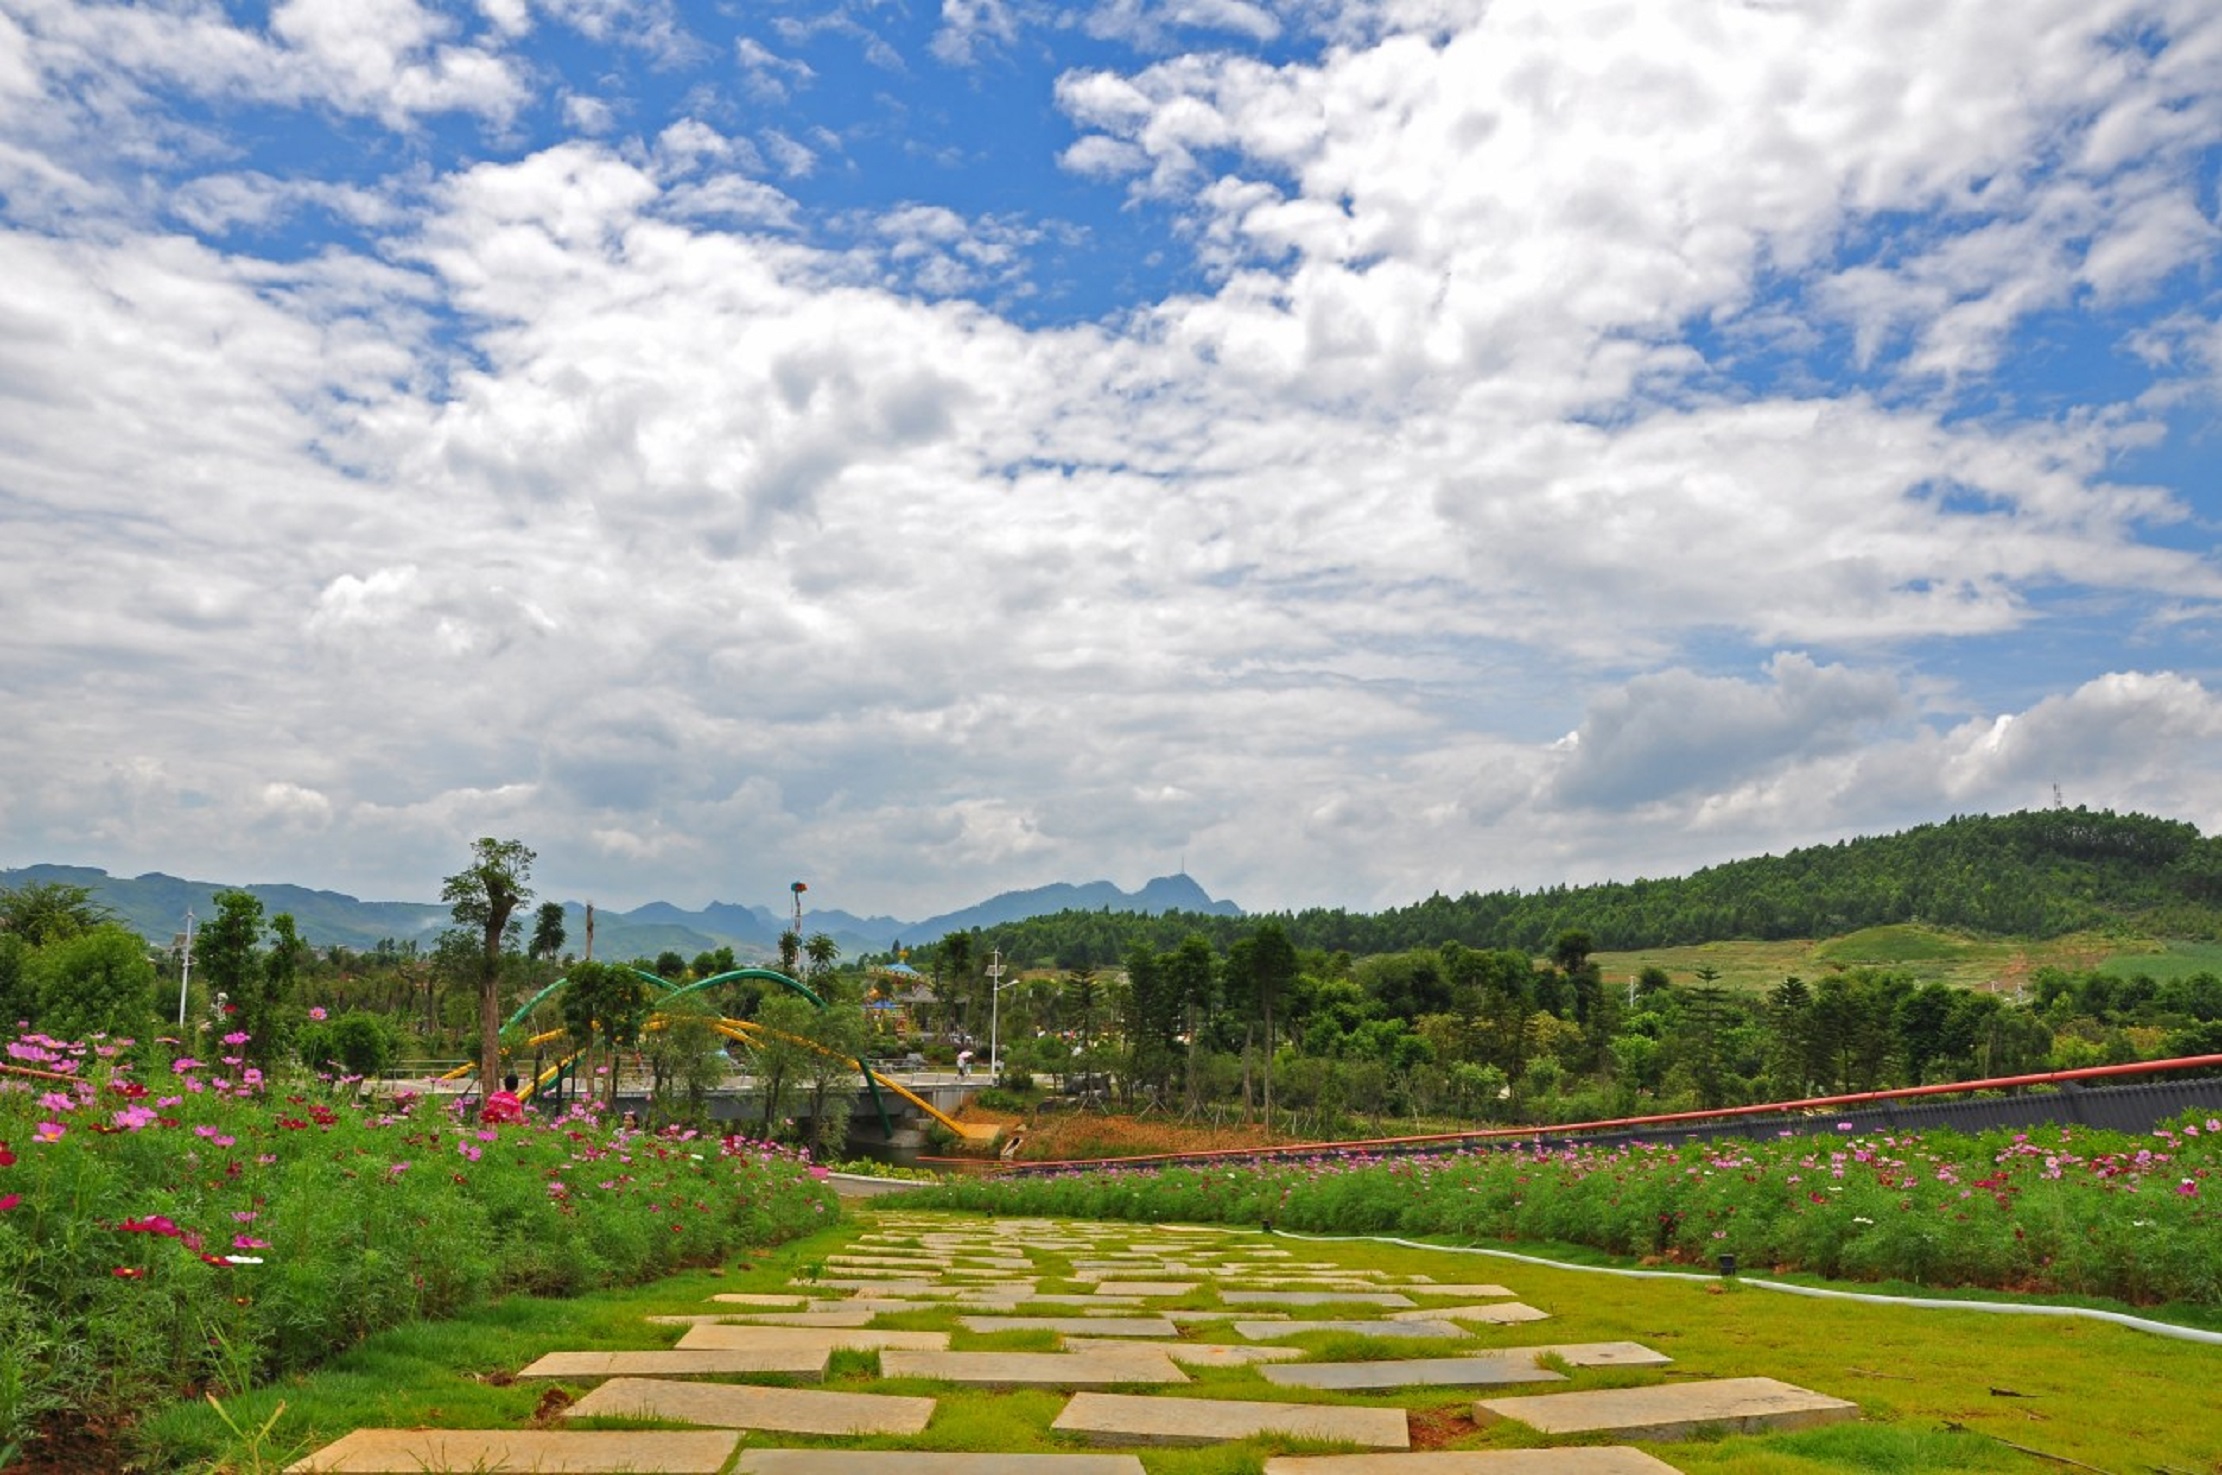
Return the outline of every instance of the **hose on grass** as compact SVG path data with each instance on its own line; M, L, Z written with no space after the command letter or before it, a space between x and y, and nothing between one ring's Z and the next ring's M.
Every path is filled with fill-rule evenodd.
M1906 1308L2082 1318L2105 1322L2168 1338L2222 1347L2222 1332L2208 1331L2102 1309L2039 1303L2004 1302L1897 1296L1837 1290L1738 1276L1741 1285L1800 1296ZM1543 1257L1483 1247L1441 1245L1388 1236L1352 1235L1311 1235L1267 1227L1263 1232L1285 1238L1309 1242L1377 1242L1413 1249L1488 1256L1554 1269L1636 1278L1706 1281L1716 1279L1701 1273L1571 1264Z

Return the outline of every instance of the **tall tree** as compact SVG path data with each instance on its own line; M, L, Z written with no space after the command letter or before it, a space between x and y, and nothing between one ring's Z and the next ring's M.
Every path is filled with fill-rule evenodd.
M114 917L107 907L95 901L89 888L71 883L31 883L15 888L0 888L0 932L12 933L33 948L87 932Z
M284 1007L295 994L301 961L309 950L291 913L279 913L269 919L271 946L263 958L259 976L248 988L249 1003L243 1004L241 1025L251 1036L246 1048L251 1058L266 1063L276 1058L282 1049L290 1049L290 1032Z
M263 903L249 892L229 890L216 894L217 913L199 933L195 953L211 996L222 999L222 1007L243 1010L253 1017L262 982L257 950L264 930Z
M1160 959L1159 968L1164 973L1169 991L1177 1001L1186 1036L1185 1079L1188 1112L1192 1114L1201 1109L1200 1083L1197 1065L1204 1020L1214 1006L1217 995L1217 961L1208 940L1192 931L1172 953Z
M482 838L474 843L471 865L444 881L440 900L451 904L451 915L458 926L477 929L482 946L479 991L480 1057L479 1063L481 1091L491 1092L500 1082L499 995L501 957L515 910L532 897L529 880L535 853L519 841Z
M535 926L528 950L529 957L541 960L553 959L559 954L566 940L565 918L563 905L555 900L541 903L535 914Z
M1272 1066L1275 1049L1275 1006L1296 979L1299 964L1294 947L1280 923L1268 921L1259 925L1251 935L1254 947L1250 963L1256 1003L1262 1018L1264 1067L1262 1082L1265 1119L1270 1124L1272 1117Z
M622 1065L621 1052L638 1041L652 1003L647 982L630 968L599 962L580 962L568 972L561 1009L567 1030L582 1051L599 1041L608 1054L607 1101L614 1103Z

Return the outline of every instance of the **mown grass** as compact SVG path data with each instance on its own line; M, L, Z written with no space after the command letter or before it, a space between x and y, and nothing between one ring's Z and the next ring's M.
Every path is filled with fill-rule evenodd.
M2160 982L2189 977L2202 972L2222 975L2222 942L2194 941L2170 941L2151 945L2148 949L2127 949L2113 953L2096 966L2098 971L2124 978L2142 975Z
M1793 974L1811 981L1835 968L1878 967L1903 971L1919 979L1978 989L2012 991L2039 968L2136 972L2145 963L2165 964L2177 956L2178 947L2211 948L2222 959L2222 945L2148 943L2149 952L2137 952L2121 938L2086 933L2036 941L1986 938L1913 924L1870 928L1830 940L1729 940L1690 946L1592 954L1608 985L1623 987L1646 966L1663 967L1678 986L1695 983L1700 967L1717 971L1720 985L1740 992L1763 993ZM2198 965L2222 971L2222 961Z
M1320 1243L1276 1236L1298 1259L1446 1281L1499 1280L1553 1319L1521 1327L1476 1327L1470 1340L1382 1344L1325 1333L1298 1339L1318 1357L1435 1355L1556 1342L1639 1340L1676 1358L1671 1369L1574 1369L1566 1390L1763 1374L1859 1402L1861 1422L1795 1434L1728 1437L1645 1447L1688 1475L1805 1475L2066 1469L2007 1448L2015 1444L2118 1475L2156 1471L2222 1475L2222 1351L2095 1323L1812 1301L1711 1279L1633 1280L1452 1252L1359 1242ZM729 1275L686 1274L649 1286L558 1301L510 1300L448 1322L398 1329L372 1338L325 1370L229 1403L232 1420L251 1429L285 1401L277 1433L286 1453L297 1453L360 1425L525 1426L550 1385L508 1382L515 1368L551 1349L669 1346L681 1329L645 1325L643 1314L700 1311L715 1290L784 1290L790 1275L876 1223L869 1211L794 1246L737 1264ZM750 1434L756 1446L828 1445L970 1452L1049 1452L1085 1448L1049 1431L1065 1396L1048 1390L968 1391L918 1380L880 1380L874 1354L837 1353L826 1387L938 1397L932 1425L916 1438L836 1439ZM1277 1388L1252 1367L1192 1371L1189 1385L1131 1390L1177 1396L1374 1404L1448 1416L1452 1449L1511 1449L1542 1442L1519 1425L1465 1426L1477 1392L1451 1389L1331 1395ZM147 1422L164 1470L209 1470L239 1451L209 1408L179 1406ZM1202 1449L1139 1449L1150 1475L1257 1475L1264 1458L1299 1446L1257 1439ZM968 1334L955 1307L902 1315L900 1325L951 1330L956 1348L1042 1346L1041 1334ZM1226 1321L1186 1323L1191 1340L1241 1342ZM1045 1274L1043 1292L1085 1287ZM1113 1233L1148 1236L1148 1225L1119 1225Z

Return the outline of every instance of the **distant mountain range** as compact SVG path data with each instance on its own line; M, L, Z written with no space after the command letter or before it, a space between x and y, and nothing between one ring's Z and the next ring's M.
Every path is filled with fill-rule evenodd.
M290 913L310 943L367 950L385 938L427 946L451 923L448 908L431 903L367 902L345 894L282 884L243 885L187 880L155 872L132 878L113 877L99 868L44 864L0 872L0 889L47 882L83 886L124 923L156 942L166 942L182 930L188 908L204 921L215 913L215 893L238 888L259 897L267 914ZM1232 901L1215 900L1189 875L1155 878L1131 894L1106 880L1080 885L1062 883L1003 893L961 910L911 923L887 916L859 917L841 910L805 911L803 932L830 934L846 955L933 942L945 935L1074 909L1156 914L1175 910L1238 917L1243 911ZM771 956L792 915L760 905L716 902L692 911L659 900L625 912L596 909L596 955L629 959L675 950L688 957L728 945L743 959ZM586 924L584 904L565 901L567 951L582 949Z

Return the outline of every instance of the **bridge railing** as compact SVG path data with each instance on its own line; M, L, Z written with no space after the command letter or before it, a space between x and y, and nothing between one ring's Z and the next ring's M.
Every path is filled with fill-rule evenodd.
M1811 1131L1818 1121L1853 1132L1944 1127L1967 1132L2058 1123L2103 1127L2135 1134L2191 1108L2222 1108L2222 1053L1740 1106L1558 1124L1494 1127L1470 1131L1114 1158L1004 1164L1002 1172L1021 1175L1109 1167L1133 1167L1334 1156L1406 1156L1448 1154L1475 1148L1600 1144L1631 1140L1701 1140ZM2127 1078L2203 1070L2204 1078L2120 1083Z

